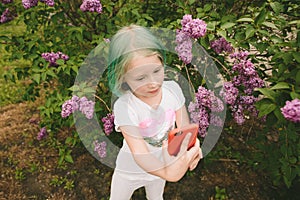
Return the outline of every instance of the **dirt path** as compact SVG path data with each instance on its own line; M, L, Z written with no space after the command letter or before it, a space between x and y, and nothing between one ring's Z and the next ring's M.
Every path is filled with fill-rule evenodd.
M58 155L58 150L52 145L50 139L41 142L36 139L37 134L39 130L39 120L37 108L38 102L32 103L25 102L6 106L0 108L0 185L0 200L31 199L47 199L58 200L62 199L75 200L82 200L107 199L109 194L110 181L113 170L103 165L95 159L82 147L79 147L73 152L74 164L69 164L63 167L57 167ZM269 189L263 177L249 168L236 162L219 160L213 161L208 165L205 160L196 168L195 173L186 175L179 183L167 183L165 190L165 200L174 200L215 199L216 192L216 186L226 189L225 195L230 199L256 199L254 200L266 199ZM144 199L144 190L140 189L134 193L133 200L140 200ZM62 131L60 136L64 137ZM223 145L222 140L219 145Z

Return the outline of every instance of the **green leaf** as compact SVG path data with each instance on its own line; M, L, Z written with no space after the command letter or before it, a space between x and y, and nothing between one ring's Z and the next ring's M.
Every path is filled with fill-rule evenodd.
M58 59L57 61L56 59L56 63L59 65L62 65L66 62L62 59Z
M74 85L68 89L74 92L81 90L79 89L81 88L77 85Z
M40 82L40 78L41 78L40 74L34 74L32 78L33 78L33 79L38 85Z
M226 29L233 27L235 24L236 23L228 22L223 23L225 24L221 24L221 29L225 30Z
M274 91L268 88L256 88L255 91L258 91L264 95L265 97L270 99L274 101L272 102L277 102L275 101L276 93Z
M246 39L250 38L251 37L255 34L255 30L252 26L246 29Z
M270 6L276 14L278 14L283 11L283 5L282 5L278 2L272 2L271 1Z
M227 32L224 30L219 30L218 29L217 34L225 38L227 37Z
M274 23L268 22L266 21L261 24L263 25L270 28L277 29L278 29Z
M66 159L64 160L70 163L74 163L74 162L71 155L69 154L67 155L66 155L64 159Z
M300 63L300 52L293 52L293 56L298 63Z
M290 87L288 83L284 82L278 82L278 83L270 88L272 90L285 89L289 89Z
M236 21L238 22L253 22L255 21L251 18L241 18Z
M295 98L300 99L300 94L299 94L295 92L291 92L290 95L292 99L297 99Z
M207 25L207 30L214 31L216 27L217 23L216 21L210 21L212 22L208 22Z
M258 116L259 118L264 116L270 113L275 110L277 106L276 105L272 103L273 104L265 104L260 106L262 107L258 108L259 110L259 114Z
M95 93L95 89L91 88L84 88L83 91L85 93Z
M261 11L255 19L254 23L257 25L262 23L262 21L263 23L266 17L267 13L265 8L261 8L263 9Z

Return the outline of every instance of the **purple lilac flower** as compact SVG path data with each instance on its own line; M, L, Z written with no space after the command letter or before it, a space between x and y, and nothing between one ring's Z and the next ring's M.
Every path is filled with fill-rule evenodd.
M190 37L186 34L180 30L177 30L176 33L176 44L175 51L176 51L178 55L180 60L181 60L186 64L187 64L191 63L192 59L192 41Z
M224 110L224 105L220 98L216 97L212 92L211 97L211 111L214 112L220 112Z
M105 38L103 39L106 43L110 43L110 39L109 38Z
M54 0L40 0L40 2L43 2L47 5L51 7L53 7L55 3Z
M12 14L9 9L10 8L6 8L5 10L0 17L0 23L5 23L11 21L13 18Z
M181 21L182 29L180 29L191 37L197 39L204 36L206 33L206 28L207 24L204 21L197 18L198 19L192 19L192 16L190 15L184 15L182 20Z
M281 107L281 111L284 117L288 120L296 123L299 122L300 122L300 101L299 99L295 99L291 101L286 101L285 105L282 109Z
M221 91L220 92L220 96L224 98L224 100L227 104L232 105L234 104L237 98L239 92L237 88L230 82L225 82Z
M0 1L4 4L8 4L13 2L13 0L2 0Z
M195 95L195 101L190 103L188 107L188 110L190 114L191 122L199 124L199 129L198 134L199 132L200 137L205 137L207 133L207 129L212 121L214 124L212 125L218 125L222 126L223 123L221 119L212 114L214 112L220 112L224 110L224 105L222 101L217 97L215 96L213 92L201 86L200 85Z
M224 37L221 37L220 39L213 41L210 43L211 48L217 53L219 54L223 52L224 51L225 53L229 53L233 51L233 48L229 42L228 43Z
M88 11L90 12L94 12L101 13L102 11L102 6L99 0L83 0L83 3L81 4L80 9L84 12Z
M68 117L70 115L76 111L77 109L78 111L78 103L74 101L71 99L66 101L65 101L62 106L61 116L64 118Z
M38 0L22 0L23 7L26 9L28 9L32 7L37 6L38 2Z
M97 141L96 139L93 143L94 145L94 150L98 155L100 158L105 158L107 154L106 147L107 145L105 141L103 141L99 143L98 139Z
M38 134L37 139L40 140L41 140L47 136L47 132L46 127L42 127L44 128L41 128L39 133Z
M86 117L86 118L91 119L93 118L95 102L89 100L85 97L79 98L78 96L74 95L72 98L64 102L64 103L62 106L61 116L64 118L65 118L72 114L76 111L78 110L82 112Z
M233 116L236 123L240 125L241 125L245 122L244 109L242 105L240 104L235 104L237 105L233 105L232 108L232 116Z
M216 115L212 113L210 115L210 123L209 121L210 124L215 126L222 127L224 123L224 122L221 118L221 117Z
M70 58L69 57L61 52L54 53L54 52L50 52L45 53L42 53L42 57L51 64L48 65L51 66L56 66L59 65L55 62L59 59L64 59L62 60L66 61Z
M190 114L191 122L194 123L199 124L199 128L198 133L200 137L205 137L207 133L207 131L206 131L209 125L209 116L204 106L201 106L196 109L192 111L193 110L189 110ZM191 102L189 106L189 108L194 107L194 105L190 105L195 103L193 102ZM198 105L197 102L196 105Z
M241 51L243 52L237 52L230 55L230 58L234 58L238 60L246 60L247 56L248 58L249 52L245 51Z
M104 131L106 135L111 135L109 134L113 131L114 125L114 115L112 113L108 113L106 117L103 117L101 121L104 123Z
M197 91L195 95L197 101L199 105L204 106L210 109L211 109L212 104L212 100L211 96L214 94L212 92L201 86L199 86Z
M79 110L85 115L87 119L92 119L93 117L94 112L94 108L95 102L88 100L86 97L82 97L79 101Z
M247 59L249 53L247 51L243 52L239 52L231 54L230 57L235 59L234 64L232 68L233 72L237 73L237 75L233 77L233 81L234 86L243 86L244 88L244 93L248 95L251 95L254 89L259 87L263 87L264 84L262 79L259 76L256 70L255 69L254 65L251 61Z

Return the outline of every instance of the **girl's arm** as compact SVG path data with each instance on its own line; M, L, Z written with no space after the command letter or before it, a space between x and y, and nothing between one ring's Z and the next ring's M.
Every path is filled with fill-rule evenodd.
M183 177L190 166L199 155L199 141L198 139L194 147L187 151L188 144L190 135L185 138L182 144L179 152L176 157L169 155L167 149L167 145L164 145L162 149L164 158L164 162L155 157L149 150L146 143L139 133L137 127L129 126L122 126L120 128L126 141L137 164L147 172L153 175L158 176L166 180L171 182L175 182L179 180Z
M177 127L182 127L187 125L190 124L189 116L187 112L186 106L184 104L181 108L176 111L176 123Z

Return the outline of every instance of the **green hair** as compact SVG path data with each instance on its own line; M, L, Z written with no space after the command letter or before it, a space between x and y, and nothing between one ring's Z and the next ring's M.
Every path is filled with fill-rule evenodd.
M122 87L123 80L123 76L126 72L126 68L129 62L133 59L136 54L146 56L154 55L157 54L161 60L164 65L165 63L165 48L162 46L160 41L147 29L143 27L135 25L131 25L122 28L114 35L110 42L108 58L108 81L110 89L115 95L120 96L127 90Z

